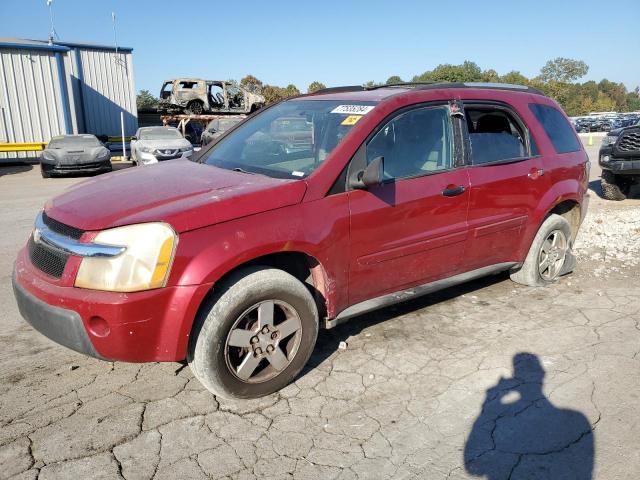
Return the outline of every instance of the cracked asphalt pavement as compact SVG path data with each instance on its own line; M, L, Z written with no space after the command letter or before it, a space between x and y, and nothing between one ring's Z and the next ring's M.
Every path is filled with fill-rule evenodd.
M376 479L381 478L469 479L637 479L640 474L638 405L640 398L640 266L608 257L604 271L598 255L590 251L579 257L577 270L551 287L539 289L514 285L502 274L359 317L321 335L310 363L296 382L275 395L252 401L229 401L213 397L195 380L188 367L178 363L146 364L109 363L87 358L58 346L31 329L19 316L10 285L12 261L31 229L34 216L45 200L79 179L41 180L38 170L27 167L0 167L0 198L4 209L0 221L0 322L0 478L37 479L192 479L217 478ZM590 215L616 210L625 218L638 210L638 199L612 204L593 195Z

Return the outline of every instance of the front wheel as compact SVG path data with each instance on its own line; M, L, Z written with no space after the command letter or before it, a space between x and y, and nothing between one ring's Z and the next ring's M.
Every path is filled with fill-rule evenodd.
M603 170L601 176L601 187L603 196L605 199L617 201L625 200L629 194L631 187L631 182L620 175L616 175L608 170Z
M312 295L302 282L284 271L266 267L253 267L238 271L231 275L209 302L203 306L194 326L190 341L188 360L194 374L208 390L217 395L228 398L255 398L273 393L289 384L299 373L312 353L318 333L318 311Z
M51 173L50 169L45 167L44 164L41 164L41 174L42 178L49 178L51 177Z
M544 286L554 282L562 275L571 271L575 262L571 249L571 227L565 218L556 214L551 214L545 220L540 227L533 241L524 263L520 269L511 273L511 278L514 282L530 286Z

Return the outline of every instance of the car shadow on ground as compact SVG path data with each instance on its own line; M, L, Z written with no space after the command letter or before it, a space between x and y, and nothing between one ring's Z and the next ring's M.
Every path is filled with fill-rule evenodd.
M0 177L8 175L17 174L23 173L32 170L34 166L29 163L16 162L6 163L3 162L0 166Z
M575 410L556 408L543 393L544 370L538 357L530 353L519 353L513 356L513 378L500 378L497 384L487 390L480 414L474 423L465 444L464 453L464 466L469 474L492 480L511 478L542 479L552 479L569 478L577 480L591 480L594 462L594 434L591 424L585 415Z
M356 336L369 327L395 318L475 291L509 279L509 272L503 272L435 292L430 294L356 316L331 329L325 330L320 330L314 351L299 376L303 376L321 364L339 348L340 342L347 341L349 337Z

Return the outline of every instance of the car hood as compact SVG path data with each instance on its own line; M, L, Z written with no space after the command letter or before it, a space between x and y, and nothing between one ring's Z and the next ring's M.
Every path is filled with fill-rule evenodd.
M179 233L290 205L301 202L306 189L306 182L302 180L277 179L255 174L250 174L221 169L187 160L177 160L172 162L140 168L133 168L100 176L78 184L45 204L45 211L48 216L65 224L84 230L100 230L123 225L155 221L166 221Z
M76 160L81 159L92 159L96 158L102 154L105 154L108 150L103 146L97 146L93 147L75 147L53 148L46 148L42 153L53 157L59 160L66 159L73 156Z
M187 140L183 138L175 139L168 139L164 139L142 140L137 140L135 144L139 147L147 147L153 149L176 149L180 148L191 147L191 143Z

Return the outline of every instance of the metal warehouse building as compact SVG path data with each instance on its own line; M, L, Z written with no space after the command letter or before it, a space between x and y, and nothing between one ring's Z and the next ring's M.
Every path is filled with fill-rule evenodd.
M45 41L5 38L0 38L0 143L16 144L16 150L28 148L18 144L47 142L55 135L77 133L91 133L96 135L121 136L121 111L124 115L125 136L133 135L137 127L137 116L132 59L132 49L128 48L61 42L49 43ZM5 153L0 152L0 159L36 157L37 153L32 151L17 151Z

